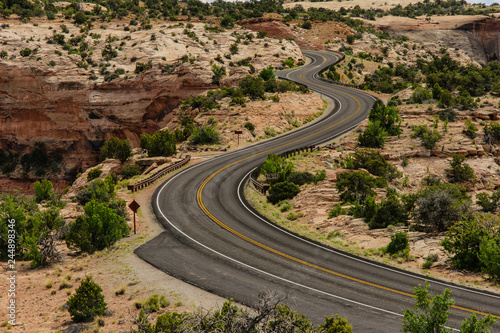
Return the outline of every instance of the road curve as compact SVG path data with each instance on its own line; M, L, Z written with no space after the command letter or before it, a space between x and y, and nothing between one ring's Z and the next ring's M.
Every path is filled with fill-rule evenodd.
M335 102L332 110L319 121L276 138L239 150L234 151L188 168L158 186L152 198L152 208L165 231L135 251L139 257L167 273L216 294L250 306L256 306L259 292L267 290L289 295L289 305L318 323L323 322L324 317L337 313L349 319L356 332L399 332L402 321L402 310L413 307L412 291L414 287L429 279L432 293L440 293L446 288L450 288L457 305L451 309L449 324L458 328L462 319L469 316L471 310L500 316L500 295L478 291L425 277L351 255L301 238L268 222L252 209L242 196L243 185L252 169L260 165L269 153L278 153L312 144L325 142L355 127L366 117L375 98L362 92L329 84L316 78L316 72L338 60L335 54L316 51L302 51L311 61L307 66L276 74L281 77L300 82ZM500 331L500 325L496 324L493 330Z

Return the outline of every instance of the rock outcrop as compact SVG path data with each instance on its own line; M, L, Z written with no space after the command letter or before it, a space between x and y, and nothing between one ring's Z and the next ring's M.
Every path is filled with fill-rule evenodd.
M96 151L103 142L113 136L130 140L133 147L138 147L140 134L154 132L166 126L173 117L172 112L179 104L181 100L217 87L212 82L212 63L226 67L227 75L222 78L222 85L235 84L241 77L249 73L251 67L237 65L238 60L248 59L257 72L268 65L280 66L282 60L291 57L297 59L302 58L300 50L294 42L288 40L244 38L251 31L239 29L215 33L205 29L201 23L154 26L151 30L137 30L131 25L126 28L119 22L104 25L87 33L81 33L80 28L63 21L43 22L35 25L6 20L0 30L0 51L6 51L8 56L0 61L0 149L13 150L22 154L31 151L36 142L43 142L48 151L62 155L64 169L85 169L96 163ZM229 50L230 46L240 40L236 53ZM56 35L64 36L64 44L56 42ZM32 54L23 56L20 52L28 47ZM79 54L76 50L86 44L87 50ZM106 49L112 50L111 57L106 58ZM144 64L144 71L139 67Z

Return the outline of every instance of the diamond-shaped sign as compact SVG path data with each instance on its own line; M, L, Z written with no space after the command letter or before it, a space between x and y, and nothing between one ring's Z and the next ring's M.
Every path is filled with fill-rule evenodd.
M139 207L140 209L140 205L135 201L135 198L129 205L128 207L135 213L138 209Z

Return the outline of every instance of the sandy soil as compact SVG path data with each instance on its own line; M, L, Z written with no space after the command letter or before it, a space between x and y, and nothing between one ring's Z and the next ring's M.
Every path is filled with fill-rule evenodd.
M45 268L31 270L28 263L17 263L17 302L18 308L17 321L20 325L10 328L10 332L52 332L65 330L75 326L71 320L69 314L63 307L71 295L80 284L79 281L87 275L92 275L94 280L102 287L108 307L109 316L104 316L105 325L100 331L121 332L132 329L132 319L139 313L133 302L144 300L153 294L165 295L170 302L170 306L162 310L179 312L194 311L199 308L212 309L220 306L226 300L172 277L141 260L133 253L134 249L159 234L163 229L157 222L150 208L150 197L155 187L155 185L133 194L123 189L118 191L118 195L129 203L134 198L141 205L137 217L137 234L124 238L109 249L90 255L73 256L61 243L62 260L59 264ZM0 283L0 314L3 321L8 301L7 292L8 287L6 283ZM124 295L116 295L115 291L124 286L125 291ZM1 270L0 279L5 282L7 276L5 270ZM64 278L72 287L62 288ZM88 323L88 327L95 327L96 323ZM164 180L173 175L168 175ZM0 322L3 327L5 322Z

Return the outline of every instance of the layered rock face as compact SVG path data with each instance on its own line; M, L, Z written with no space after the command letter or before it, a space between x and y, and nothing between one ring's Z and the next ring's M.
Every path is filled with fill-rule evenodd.
M248 59L257 72L268 65L278 66L287 57L302 58L300 50L293 41L279 40L269 38L257 39L245 36L249 31L238 29L215 33L206 30L201 23L156 26L149 30L125 31L122 24L110 24L86 33L66 21L41 23L37 26L5 21L0 33L0 51L7 51L7 56L0 60L0 149L13 150L22 154L31 151L36 142L43 142L50 153L56 152L62 155L65 170L86 168L96 163L97 149L104 141L112 136L129 139L133 147L138 147L140 133L152 133L168 124L181 100L217 87L212 82L212 65L225 66L227 73L221 80L221 85L231 85L250 72L250 67L236 64L239 60ZM83 42L89 45L85 52L89 61L76 52ZM54 35L63 35L70 48L54 41ZM116 51L115 56L106 60L103 51L107 48ZM146 64L145 71L136 70L136 63ZM22 56L21 51L28 48L33 52L28 56ZM230 52L230 46L238 41L237 52ZM118 77L110 81L110 75L118 70ZM62 24L66 24L68 30L63 32Z
M468 31L476 39L480 41L484 48L489 60L498 60L500 53L500 20L492 18L486 18L470 23L468 23L458 28L460 30Z

